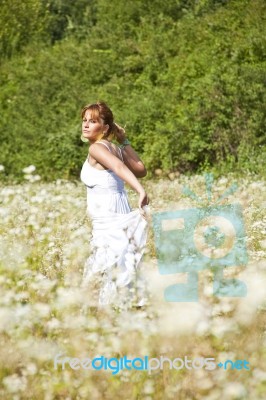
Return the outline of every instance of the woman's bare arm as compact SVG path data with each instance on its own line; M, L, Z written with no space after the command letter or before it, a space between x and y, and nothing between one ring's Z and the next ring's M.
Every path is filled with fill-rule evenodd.
M89 151L90 155L99 163L105 167L111 170L118 176L131 186L139 195L139 207L141 207L148 204L149 201L146 192L133 173L121 160L110 152L103 146L99 143L95 143L90 146Z
M124 162L128 168L132 171L135 176L140 178L146 176L147 172L145 167L143 163L136 152L131 146L132 145L126 145L122 150ZM121 145L126 138L125 129L120 126L121 125L115 124L117 128L116 134L116 138Z
M145 177L147 173L146 169L143 163L136 152L135 151L131 146L132 145L126 145L122 150L123 158L126 165L133 173L137 178Z

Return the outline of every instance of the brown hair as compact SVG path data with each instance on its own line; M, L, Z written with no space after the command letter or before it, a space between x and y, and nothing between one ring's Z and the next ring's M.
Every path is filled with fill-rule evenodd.
M109 138L112 134L116 136L118 129L114 122L114 119L113 114L111 110L105 102L99 101L99 102L92 104L85 105L83 109L82 108L81 116L83 119L87 110L91 110L92 118L94 118L97 120L102 119L104 124L109 126L108 131L105 133L104 138Z

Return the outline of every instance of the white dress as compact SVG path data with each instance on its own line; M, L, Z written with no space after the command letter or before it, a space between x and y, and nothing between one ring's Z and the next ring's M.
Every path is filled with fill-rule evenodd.
M91 166L87 158L82 167L80 176L81 180L87 187L87 212L92 221L91 253L85 264L82 286L88 287L91 292L92 297L96 296L99 305L113 304L124 305L131 302L137 305L143 305L147 301L145 283L139 271L140 262L146 245L148 224L139 209L131 210L125 189L123 180L110 170L99 170ZM110 152L110 149L106 143L100 142L106 146ZM120 156L123 161L122 153L120 149Z

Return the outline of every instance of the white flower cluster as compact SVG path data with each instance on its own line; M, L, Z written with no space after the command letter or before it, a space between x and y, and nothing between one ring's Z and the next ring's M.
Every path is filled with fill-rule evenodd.
M22 171L25 175L24 176L25 179L32 183L40 180L41 179L40 175L34 174L34 175L32 174L36 169L37 168L33 165L29 165L29 166L24 168Z

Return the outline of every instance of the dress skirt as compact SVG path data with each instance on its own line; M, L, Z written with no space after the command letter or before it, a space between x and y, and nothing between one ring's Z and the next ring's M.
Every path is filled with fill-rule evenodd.
M133 304L140 306L144 305L147 300L146 286L140 270L140 264L147 240L148 223L143 213L138 209L131 211L126 194L124 190L117 193L111 192L99 193L95 192L88 194L88 205L87 212L92 222L92 237L90 243L91 253L85 264L82 287L88 287L92 296L100 306L111 304L122 306Z

